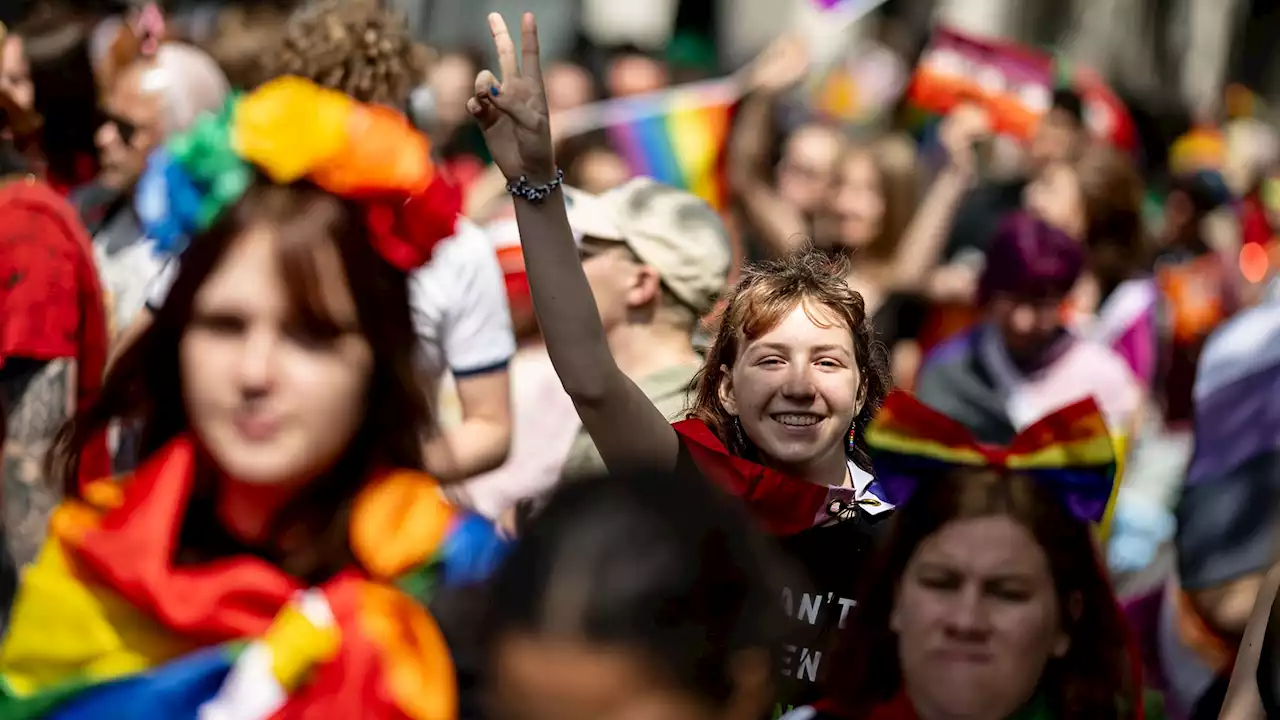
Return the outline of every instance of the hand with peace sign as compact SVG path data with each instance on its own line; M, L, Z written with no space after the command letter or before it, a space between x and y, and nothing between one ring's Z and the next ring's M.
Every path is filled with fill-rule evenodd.
M479 73L475 82L475 95L467 101L467 110L480 123L486 143L495 162L509 181L517 181L524 175L532 186L544 185L555 178L555 168L547 102L541 73L537 29L532 13L525 13L522 19L522 58L518 58L513 40L501 15L490 12L488 19L500 63L501 82L488 69Z

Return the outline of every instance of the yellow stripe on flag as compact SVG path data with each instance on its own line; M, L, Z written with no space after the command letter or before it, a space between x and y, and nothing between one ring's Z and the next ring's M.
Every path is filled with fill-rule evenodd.
M146 670L195 649L143 614L112 592L88 585L77 577L59 540L50 538L33 565L26 569L13 607L8 632L0 648L0 672L14 693L24 697L70 680L106 680Z

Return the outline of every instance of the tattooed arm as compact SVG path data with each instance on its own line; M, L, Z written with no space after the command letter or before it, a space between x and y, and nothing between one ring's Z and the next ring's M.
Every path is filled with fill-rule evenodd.
M45 471L45 457L59 428L68 418L74 405L76 362L66 358L43 362L11 357L0 371L0 406L4 413L4 440L0 476L0 503L10 552L19 567L33 560L44 538L50 513L62 498L62 488L53 486Z

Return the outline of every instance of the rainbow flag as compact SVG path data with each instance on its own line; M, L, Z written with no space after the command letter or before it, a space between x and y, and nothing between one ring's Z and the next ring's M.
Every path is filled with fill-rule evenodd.
M734 109L742 93L738 80L733 77L678 86L650 94L612 99L567 111L553 119L566 137L603 129L634 175L652 177L657 181L692 192L719 211L727 206L728 190L724 175L723 160Z
M36 562L24 573L0 653L0 720L109 720L113 718L232 720L319 717L444 720L457 716L454 671L444 636L413 592L481 574L497 558L500 543L487 524L448 508L433 480L417 472L391 472L371 480L352 503L350 544L359 564L316 587L307 587L271 564L252 556L234 556L207 563L177 563L179 529L193 485L195 451L190 441L180 438L161 450L121 485L106 480L85 486L85 501L67 501L53 516L49 538Z
M907 90L907 123L927 138L937 120L962 103L977 103L990 113L996 132L1026 140L1033 135L1041 117L1050 109L1055 88L1070 87L1080 95L1084 106L1086 123L1093 135L1123 150L1136 147L1136 130L1126 107L1096 72L1062 62L1060 57L1023 45L973 36L951 28L939 26L934 31L918 62Z

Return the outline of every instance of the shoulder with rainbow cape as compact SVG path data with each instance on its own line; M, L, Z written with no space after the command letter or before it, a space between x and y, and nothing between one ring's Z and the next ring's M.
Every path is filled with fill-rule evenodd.
M110 717L191 718L302 718L322 707L333 717L445 719L456 713L455 672L442 634L420 601L440 584L470 581L489 572L505 548L487 522L451 509L429 475L395 470L372 479L353 506L349 540L358 564L316 587L306 587L277 568L254 557L238 556L211 563L182 566L172 560L193 467L194 449L189 441L179 438L152 458L122 484L106 480L86 485L83 500L69 500L55 512L48 541L37 562L26 571L0 653L0 718L105 718Z

